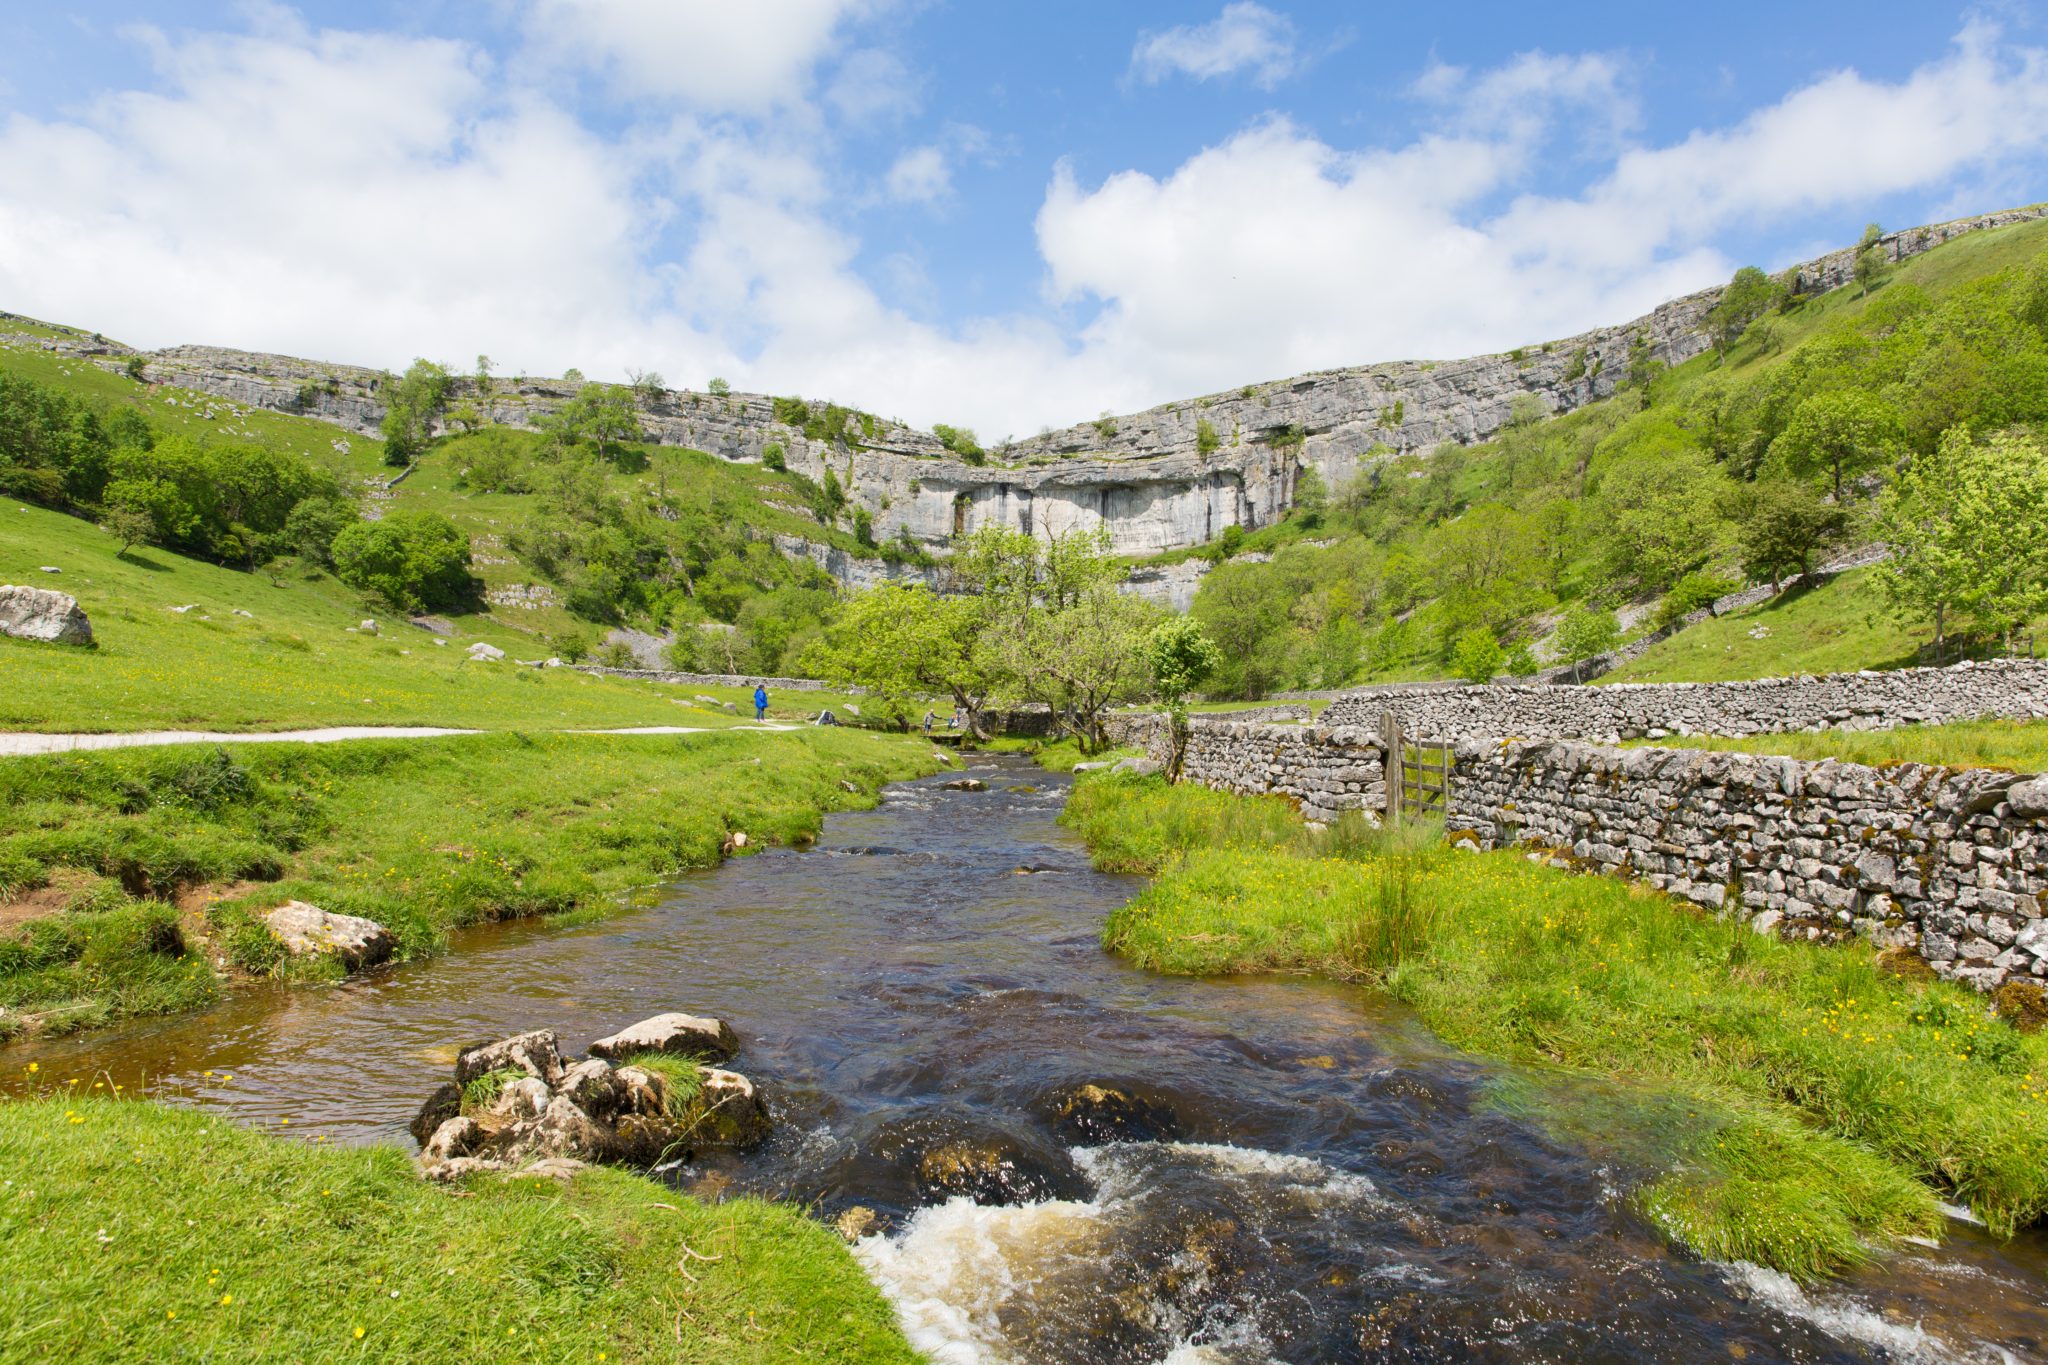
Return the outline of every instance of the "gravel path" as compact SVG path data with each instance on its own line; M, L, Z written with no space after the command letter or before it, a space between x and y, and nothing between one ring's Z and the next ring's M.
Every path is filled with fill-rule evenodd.
M485 733L480 730L436 727L404 727L342 726L289 731L260 732L151 731L127 733L0 733L0 756L17 756L162 745L244 743L328 743L362 739L415 739ZM786 731L802 728L794 725L763 724L726 727L693 727L659 726L559 732L622 735L680 735L710 732L713 728L755 731Z

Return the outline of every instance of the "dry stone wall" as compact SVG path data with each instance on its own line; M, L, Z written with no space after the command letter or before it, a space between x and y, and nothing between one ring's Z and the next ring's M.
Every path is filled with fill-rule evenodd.
M1988 991L2011 979L2048 979L2048 778L1911 765L1880 769L1829 761L1652 748L1623 750L1569 740L1463 740L1456 744L1447 830L1480 847L1530 846L1562 865L1632 877L1719 913L1743 915L1758 931L1829 942L1855 935L1917 952L1938 974ZM1355 726L1251 724L1194 719L1183 769L1184 779L1240 795L1279 794L1295 800L1307 817L1329 821L1348 809L1377 817L1385 808L1386 764L1376 730ZM1164 722L1153 716L1116 717L1112 735L1163 760L1168 752Z
M1459 742L1448 830L1490 848L1526 843L1550 849L1582 868L1631 876L1710 909L1745 916L1757 930L1823 941L1859 934L1882 945L1911 947L1941 975L1989 990L2014 977L2048 978L2048 779L1911 765L1887 769L1768 756L1657 749L1617 750L1574 741Z
M2031 719L2048 717L2048 661L2001 660L1956 666L1700 684L1502 685L1347 693L1324 713L1325 724L1377 726L1382 712L1392 712L1409 735L1430 738L1502 737L1506 736L1619 740L1693 734L1744 736L1761 733L1829 729L1868 730L1992 717Z

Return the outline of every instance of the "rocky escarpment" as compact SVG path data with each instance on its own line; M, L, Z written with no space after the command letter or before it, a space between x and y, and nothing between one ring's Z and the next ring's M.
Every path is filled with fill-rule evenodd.
M1335 486L1371 460L1488 439L1508 421L1518 397L1532 397L1553 414L1611 395L1639 344L1655 359L1675 365L1708 349L1703 320L1721 293L1711 288L1667 303L1635 321L1501 354L1440 362L1401 362L1317 372L1068 427L1005 447L980 464L958 457L931 434L863 415L802 410L764 395L664 391L641 397L641 426L648 439L751 462L776 445L791 469L819 479L829 467L886 538L903 531L934 549L961 532L996 523L1036 533L1105 527L1118 554L1146 555L1205 543L1233 524L1255 529L1286 514L1305 467ZM221 396L237 404L300 413L367 435L377 430L389 376L373 369L199 346L141 354L146 379ZM579 386L568 381L521 378L498 382L487 394L465 379L454 395L510 426L532 426L573 397ZM2048 206L2033 206L1889 234L1879 247L1896 262L1962 235L2042 217ZM1851 278L1853 248L1793 268L1802 292L1830 289ZM95 357L110 368L126 368L137 353L99 339L22 337L17 341Z

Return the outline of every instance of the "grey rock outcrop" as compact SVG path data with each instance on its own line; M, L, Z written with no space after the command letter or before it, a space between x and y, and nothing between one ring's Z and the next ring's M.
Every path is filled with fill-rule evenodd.
M687 1086L660 1070L595 1055L565 1063L553 1031L539 1030L463 1050L452 1080L431 1095L409 1127L421 1146L417 1166L430 1179L451 1180L484 1171L572 1171L578 1163L598 1162L646 1166L690 1158L705 1150L749 1148L767 1136L772 1122L760 1090L745 1075L705 1066ZM626 1045L626 1040L675 1041L693 1032L664 1021L683 1020L711 1026L710 1037L730 1039L730 1030L715 1021L667 1014L614 1034L622 1058L664 1049Z
M0 633L16 638L66 644L89 645L94 641L89 618L72 596L55 590L15 585L0 585Z
M351 971L381 963L390 957L398 940L388 928L367 918L329 913L314 905L293 900L268 912L264 917L266 926L292 956L334 955Z

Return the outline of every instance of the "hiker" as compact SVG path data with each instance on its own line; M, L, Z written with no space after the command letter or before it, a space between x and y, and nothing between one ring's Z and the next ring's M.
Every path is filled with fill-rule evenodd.
M768 696L764 685L757 684L753 697L757 721L764 721L768 704Z
M928 739L931 735L936 719L935 713L929 708L923 717L922 726L923 735Z

